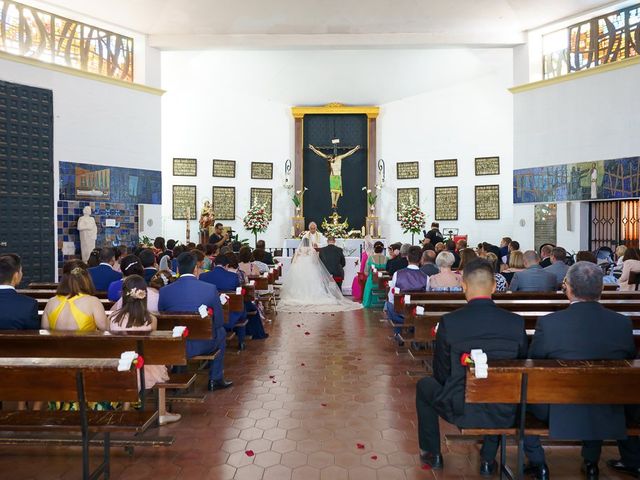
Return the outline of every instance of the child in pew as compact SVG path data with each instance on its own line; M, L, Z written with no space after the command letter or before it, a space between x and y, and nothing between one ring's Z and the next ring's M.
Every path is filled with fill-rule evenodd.
M147 305L148 289L143 277L135 274L124 279L122 291L122 307L113 311L109 318L109 329L114 332L123 331L154 331L157 327L157 319L149 312ZM170 379L165 365L144 365L145 381L144 389L149 389L154 387L156 383L165 382ZM175 414L167 412L161 412L159 420L161 425L177 421L181 418L180 414Z

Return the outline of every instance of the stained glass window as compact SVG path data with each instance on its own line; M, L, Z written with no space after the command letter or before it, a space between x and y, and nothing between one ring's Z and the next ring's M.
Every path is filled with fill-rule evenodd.
M0 0L0 50L12 54L27 57L94 73L126 81L133 82L133 39L122 35L9 0Z
M639 54L640 44L640 3L571 26L565 29L543 36L543 68L544 78L550 78L635 56Z

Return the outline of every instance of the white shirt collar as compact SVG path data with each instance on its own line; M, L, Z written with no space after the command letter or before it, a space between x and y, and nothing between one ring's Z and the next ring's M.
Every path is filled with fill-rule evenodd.
M10 289L15 291L16 290L14 286L10 285L0 285L0 290L10 290Z
M195 275L193 274L182 274L181 273L180 278L189 277L194 277L195 279Z
M102 262L98 265L105 265L111 268L113 268L111 264L104 262Z
M407 266L408 269L417 270L419 270L419 267L416 265L411 265L411 264Z

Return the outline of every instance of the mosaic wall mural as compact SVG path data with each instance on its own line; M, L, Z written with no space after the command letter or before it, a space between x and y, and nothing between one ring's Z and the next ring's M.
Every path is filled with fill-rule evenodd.
M640 197L640 157L625 158L549 166L514 170L513 185L513 203L548 203L568 201L601 200Z
M60 162L60 195L57 204L58 268L61 269L64 261L75 257L80 254L80 243L77 228L77 220L82 214L82 209L89 205L98 226L97 247L126 245L133 246L138 243L138 204L161 204L161 172L149 170Z

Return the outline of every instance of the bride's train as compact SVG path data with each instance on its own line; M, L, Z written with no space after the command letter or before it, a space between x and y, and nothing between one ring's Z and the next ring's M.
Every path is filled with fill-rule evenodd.
M298 312L319 313L348 311L361 309L363 305L344 298L340 289L322 263L317 253L313 248L309 247L308 240L304 239L302 245L298 248L283 282L277 307L278 311L289 312Z

